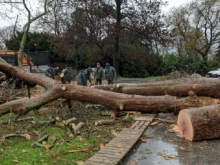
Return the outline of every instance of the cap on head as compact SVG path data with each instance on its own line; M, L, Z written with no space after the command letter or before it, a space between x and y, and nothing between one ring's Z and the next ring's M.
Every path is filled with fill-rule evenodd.
M108 64L107 62L105 66L110 66L109 62Z
M89 68L87 69L90 74L92 72L92 68L91 67L87 67Z

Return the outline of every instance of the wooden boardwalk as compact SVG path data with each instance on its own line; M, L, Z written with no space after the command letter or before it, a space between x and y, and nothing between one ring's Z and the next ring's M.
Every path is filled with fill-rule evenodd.
M141 136L149 124L153 119L155 115L148 115L146 116L142 116L135 118L136 121L134 122L130 128L125 128L114 138L106 145L93 156L87 160L84 164L85 165L118 165L122 164L123 159L134 146Z

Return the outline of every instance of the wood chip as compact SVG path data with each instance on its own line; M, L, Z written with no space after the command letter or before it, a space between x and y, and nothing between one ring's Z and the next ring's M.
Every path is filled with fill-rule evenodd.
M185 148L183 147L179 147L180 150L185 150Z
M155 121L157 122L153 122L149 125L152 126L156 125L160 122L159 121Z

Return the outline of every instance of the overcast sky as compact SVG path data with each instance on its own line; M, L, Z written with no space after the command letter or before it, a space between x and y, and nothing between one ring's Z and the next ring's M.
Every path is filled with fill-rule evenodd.
M168 6L167 6L164 8L163 9L165 12L169 11L170 8L174 7L178 7L188 3L192 1L193 0L165 0L168 1Z
M169 5L162 9L164 12L168 12L170 8L175 7L177 7L183 5L192 1L193 0L165 0L163 1L168 1L168 3ZM15 21L8 21L8 20L6 21L2 19L0 19L0 27L3 27L8 26L14 24Z

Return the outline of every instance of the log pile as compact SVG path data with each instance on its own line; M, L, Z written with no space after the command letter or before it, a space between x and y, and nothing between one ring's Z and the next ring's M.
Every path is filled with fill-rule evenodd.
M37 84L45 88L45 92L33 98L24 98L5 103L0 105L0 116L12 112L18 115L23 115L34 109L37 109L46 104L54 100L60 99L68 99L95 104L100 104L109 107L113 112L113 117L116 117L117 113L123 111L136 111L153 113L158 112L174 112L179 115L178 118L178 124L180 128L181 135L192 141L220 137L220 133L213 128L211 130L217 133L211 136L211 132L207 132L207 135L202 136L197 133L203 129L204 129L204 125L207 125L206 121L213 121L214 122L219 120L214 118L218 115L219 111L215 109L212 111L208 112L207 109L212 109L209 107L218 107L220 94L220 83L219 79L215 78L192 77L161 81L136 84L117 84L106 86L94 86L93 88L71 84L60 84L54 80L41 75L32 74L21 69L12 66L6 63L4 60L0 59L0 70L7 74L25 81ZM205 114L206 116L206 120L202 120ZM198 123L203 123L203 125L198 125ZM182 126L187 124L187 128ZM211 122L210 127L214 124ZM197 113L199 117L196 119ZM212 115L208 113L214 113ZM184 110L179 113L182 109Z

